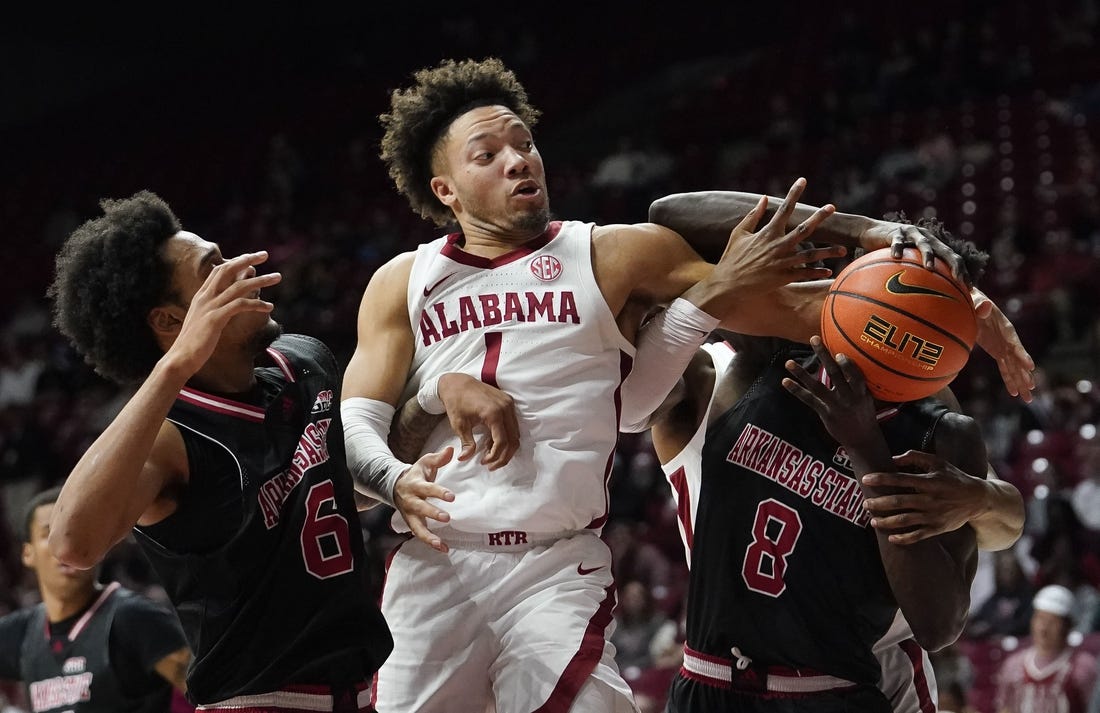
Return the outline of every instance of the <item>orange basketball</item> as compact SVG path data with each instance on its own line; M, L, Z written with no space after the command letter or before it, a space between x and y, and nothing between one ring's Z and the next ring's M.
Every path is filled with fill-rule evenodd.
M947 265L938 259L934 271L924 268L916 248L905 248L903 259L895 260L887 247L870 253L854 261L837 276L824 302L821 321L821 336L830 354L844 353L860 367L871 393L880 400L898 402L920 399L935 393L951 382L967 361L976 338L977 322L969 289L953 278Z

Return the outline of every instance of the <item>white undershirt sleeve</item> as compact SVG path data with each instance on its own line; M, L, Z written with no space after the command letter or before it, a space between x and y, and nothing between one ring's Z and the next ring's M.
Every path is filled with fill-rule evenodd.
M396 481L411 466L396 458L388 445L388 437L396 407L382 401L358 397L342 400L341 407L347 462L356 490L390 505L394 505L393 494Z
M619 426L622 432L640 432L650 427L650 419L677 385L693 356L705 341L710 332L718 326L720 320L710 315L687 300L678 298L667 308L648 321L639 332L636 354L632 370L623 384L621 391L622 413Z

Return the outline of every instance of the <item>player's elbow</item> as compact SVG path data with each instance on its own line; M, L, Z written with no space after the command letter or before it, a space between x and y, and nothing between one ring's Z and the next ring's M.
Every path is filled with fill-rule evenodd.
M921 647L929 651L938 651L954 643L961 635L965 627L969 606L969 596L963 596L952 606L948 607L946 611L938 612L934 616L918 617L910 622L916 640Z
M654 201L650 204L647 217L648 221L658 224L666 224L661 221L666 220L667 210L667 206L670 196L665 196Z
M668 226L670 221L674 220L676 216L683 214L684 210L684 203L689 200L687 194L679 193L665 196L653 201L650 205L648 213L648 221L659 225Z
M71 513L59 504L55 509L51 518L48 540L48 547L52 555L63 564L79 569L89 569L99 564L114 542L110 540L103 541L102 530L81 526L82 518Z
M962 627L948 626L929 628L921 632L917 632L914 627L915 638L920 646L924 649L930 652L935 652L945 648L955 642L962 635Z
M51 553L62 564L82 570L90 569L100 562L105 552L100 552L83 538L73 536L57 529L51 529L48 540L48 546Z

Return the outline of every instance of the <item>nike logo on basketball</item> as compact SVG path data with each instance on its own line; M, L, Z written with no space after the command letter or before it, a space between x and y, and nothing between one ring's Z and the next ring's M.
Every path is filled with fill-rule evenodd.
M423 291L424 297L427 297L437 288L444 282L456 274L457 273L453 272L439 279L436 283L429 287L425 287Z
M584 568L583 564L579 564L577 570L578 574L583 576L589 574L602 568L602 566L598 566L590 568Z
M948 299L953 299L950 295L922 286L906 284L901 281L900 276L904 273L904 269L892 275L886 283L885 287L888 292L899 295L908 294L918 294L936 296Z

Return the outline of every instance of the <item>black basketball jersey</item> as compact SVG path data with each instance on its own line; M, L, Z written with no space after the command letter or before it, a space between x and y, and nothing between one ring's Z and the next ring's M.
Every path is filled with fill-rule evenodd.
M81 615L64 638L51 641L45 608L41 603L30 612L22 642L19 665L21 679L27 687L28 701L34 713L72 712L79 713L168 713L172 688L166 680L161 679L156 687L140 694L126 691L115 668L109 658L111 629L117 612L134 594L113 584L102 592L88 610Z
M843 448L828 434L818 415L782 388L781 381L788 374L783 365L788 357L809 364L806 349L790 349L777 353L753 384L732 408L717 417L707 429L702 455L702 475L692 550L686 643L697 651L729 659L734 646L758 664L815 670L861 684L876 685L880 669L871 647L890 627L897 609L887 580L861 492ZM879 414L880 424L893 453L929 446L936 424L947 408L928 400L901 405Z
M136 528L137 535L176 608L194 654L188 677L189 697L199 703L212 703L235 696L276 690L289 684L348 685L368 680L392 649L392 639L377 607L366 595L362 538L338 420L338 366L322 342L299 335L285 335L266 350L272 364L255 369L261 405L230 400L185 387L167 416L184 437L191 473L175 513L154 526ZM214 501L225 492L226 480L239 491L238 516L230 517ZM204 524L230 532L227 540L213 546L193 534ZM201 544L197 551L164 543L178 543L179 531ZM212 512L235 521L228 523L208 523Z

